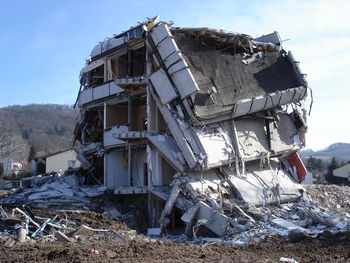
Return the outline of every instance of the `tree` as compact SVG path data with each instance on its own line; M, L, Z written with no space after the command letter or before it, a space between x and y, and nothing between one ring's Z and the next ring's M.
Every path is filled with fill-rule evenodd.
M26 140L30 139L29 138L29 134L28 129L27 131L26 129L22 131L22 138Z
M0 159L7 157L9 157L16 149L16 147L14 135L8 128L5 124L5 123L0 121Z
M36 154L37 154L35 149L31 144L30 148L27 160L28 160L28 161L30 164L32 160L36 158Z
M316 160L316 159L311 156L306 160L306 168L309 170L313 170L315 166Z
M38 159L37 168L37 174L44 174L46 172L46 168L45 161L44 162L41 158L39 161Z
M326 164L320 159L315 158L311 156L307 159L306 164L306 168L311 171L318 170L319 172L323 172L325 170Z
M339 164L335 157L334 156L331 160L330 164L327 167L328 173L329 175L333 175L333 170L339 167Z
M316 159L316 163L315 165L316 169L319 169L317 170L321 172L325 171L326 167L325 161L324 163L321 159Z
M2 178L4 174L4 170L3 163L0 163L0 178Z

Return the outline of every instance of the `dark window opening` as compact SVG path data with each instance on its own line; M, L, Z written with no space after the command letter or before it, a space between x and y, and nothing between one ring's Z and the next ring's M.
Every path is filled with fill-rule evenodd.
M104 83L104 65L101 65L90 72L90 85L88 86L96 86Z

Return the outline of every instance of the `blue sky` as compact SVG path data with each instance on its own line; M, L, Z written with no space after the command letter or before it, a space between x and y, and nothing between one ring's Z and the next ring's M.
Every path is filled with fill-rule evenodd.
M161 1L135 1L43 0L0 0L0 80L0 107L11 105L23 105L31 103L45 103L74 104L79 87L78 75L95 44L107 37L127 29L148 17L160 15L162 20L175 22L174 26L220 28L232 31L245 33L254 37L278 30L282 39L290 39L284 42L285 50L292 50L302 69L307 75L309 86L313 89L314 99L312 113L308 121L309 127L307 148L320 149L336 142L350 142L350 83L349 79L350 47L350 19L348 15L350 8L350 1L345 0L281 1L270 0L260 1L193 0Z

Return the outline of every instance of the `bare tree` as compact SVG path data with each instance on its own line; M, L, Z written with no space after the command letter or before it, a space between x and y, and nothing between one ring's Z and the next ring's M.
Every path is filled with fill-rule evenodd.
M0 121L0 159L2 159L6 157L10 157L12 153L16 150L17 146L15 142L15 137L13 133L13 132L10 131L5 123Z

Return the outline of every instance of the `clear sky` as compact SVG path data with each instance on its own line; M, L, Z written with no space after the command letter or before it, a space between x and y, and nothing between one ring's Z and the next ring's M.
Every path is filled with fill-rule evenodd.
M162 20L175 22L174 26L187 27L204 27L219 28L248 34L254 37L277 30L285 41L283 46L287 50L292 50L303 72L307 74L307 81L313 90L314 102L311 115L308 120L309 130L307 137L307 148L320 149L336 142L350 142L350 14L350 1L346 0L279 1L271 0L256 1L214 0L139 1L135 0L123 1L113 0L0 0L0 107L11 105L23 105L31 103L43 103L74 104L79 87L78 75L92 49L97 43L107 37L127 29L148 17L159 15Z

